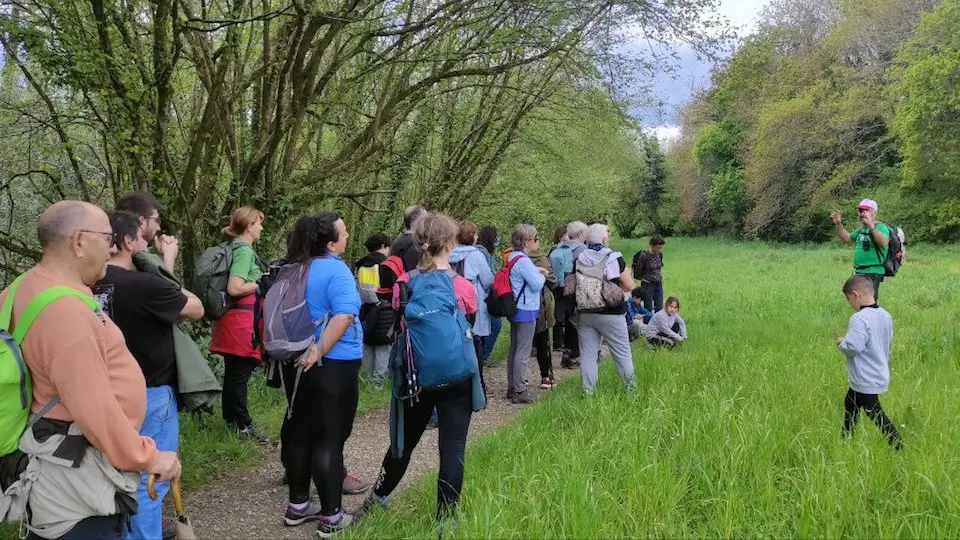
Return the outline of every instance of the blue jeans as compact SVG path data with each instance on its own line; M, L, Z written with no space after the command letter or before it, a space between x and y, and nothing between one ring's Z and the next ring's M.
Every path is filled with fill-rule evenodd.
M491 317L490 323L491 327L491 332L488 336L484 337L484 356L480 361L486 361L490 358L502 327L503 318L499 317Z
M178 451L179 427L176 396L172 386L147 387L147 411L139 434L153 438L158 449L162 451ZM131 517L131 530L125 533L124 538L128 540L141 539L160 539L162 535L162 502L169 490L169 482L159 482L155 484L158 497L156 501L151 500L146 490L146 482L148 474L143 473L137 491L138 512Z

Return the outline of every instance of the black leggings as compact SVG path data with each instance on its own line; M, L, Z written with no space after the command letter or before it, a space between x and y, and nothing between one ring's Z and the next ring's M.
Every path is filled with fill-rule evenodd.
M222 415L228 425L242 429L250 427L253 422L248 409L248 391L249 381L257 363L257 359L232 355L224 355L224 376L222 396Z
M575 313L575 299L572 297L565 297L561 294L556 296L556 324L553 331L554 345L561 345L567 351L571 360L579 358L579 337L577 329L572 320Z
M844 401L845 410L843 432L844 436L849 436L857 422L860 409L863 409L867 416L878 426L890 445L898 449L902 447L901 437L893 422L887 417L880 404L877 394L862 394L849 388Z
M404 448L402 457L394 458L391 448L387 450L374 490L375 495L386 497L397 487L408 467L411 456L425 429L432 412L436 407L439 423L438 435L440 463L437 492L437 518L441 519L451 513L458 502L463 483L465 446L472 413L472 382L468 380L443 390L421 393L419 401L411 406L409 401L405 402L404 417Z
M286 468L290 502L296 504L309 501L311 477L317 487L323 515L334 515L341 510L341 493L344 470L343 447L351 433L359 399L358 380L361 362L324 359L302 375L292 407L292 416L285 421L281 434L282 445L281 460ZM291 364L284 367L284 385L290 393L295 380L295 367Z
M549 329L546 329L534 335L534 345L536 348L536 352L541 378L553 378L552 357L552 352L550 346L549 333Z

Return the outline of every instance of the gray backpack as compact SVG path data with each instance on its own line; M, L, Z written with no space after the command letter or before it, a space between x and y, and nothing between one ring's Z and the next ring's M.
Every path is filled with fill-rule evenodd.
M276 279L263 300L263 315L264 319L263 340L264 349L272 360L289 361L300 355L316 342L315 335L316 329L326 323L327 317L315 322L310 316L305 294L307 280L312 260L301 263L293 263L282 266L278 271Z
M575 270L576 280L576 287L575 296L577 309L583 311L596 311L611 308L616 308L624 304L625 298L623 290L616 284L606 279L606 267L612 251L608 251L596 266L588 266L578 263Z
M305 262L285 264L278 269L276 278L263 299L263 346L268 358L268 378L279 377L280 385L284 384L281 363L293 362L306 353L310 347L317 343L316 331L319 326L321 336L329 318L329 313L323 316L318 322L311 318L305 295L307 281L312 259ZM287 419L291 417L293 404L295 400L304 366L298 365L295 376L291 398L286 413ZM322 365L322 359L318 359L317 365Z

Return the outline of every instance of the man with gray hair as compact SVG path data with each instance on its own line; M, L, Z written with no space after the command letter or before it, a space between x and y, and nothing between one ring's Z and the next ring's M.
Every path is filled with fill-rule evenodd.
M25 466L25 477L36 478L33 482L19 483L20 475L0 478L6 500L4 520L16 519L29 506L28 532L43 538L58 538L68 534L76 538L122 538L128 517L137 511L136 490L141 471L157 475L159 481L172 481L180 478L180 463L176 453L159 451L151 438L138 434L146 409L146 386L142 370L125 345L123 334L92 297L91 287L104 277L114 237L108 216L95 205L78 201L60 201L43 212L37 225L42 253L41 263L16 279L0 297L2 326L16 335L18 323L28 330L18 343L32 380L32 396L24 402L33 419L19 439L19 449L3 448L3 468L11 461Z
M554 290L555 298L555 310L554 343L563 346L563 354L561 362L561 367L574 370L579 364L579 341L577 331L573 321L576 306L574 300L563 295L565 276L573 273L573 262L587 248L583 241L587 226L583 221L572 221L567 226L567 239L558 243L551 252L549 256L554 273L557 277L557 284Z

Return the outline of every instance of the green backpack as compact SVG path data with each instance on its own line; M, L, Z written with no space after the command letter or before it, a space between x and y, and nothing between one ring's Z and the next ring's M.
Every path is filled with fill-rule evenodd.
M18 287L24 276L20 275L10 287L0 310L0 457L18 451L20 438L28 423L32 401L32 391L30 374L21 352L20 345L35 320L46 307L57 299L69 296L80 298L93 310L101 309L99 303L92 297L76 289L65 286L57 286L44 290L31 299L22 313L12 334L10 332L14 298ZM60 400L55 397L38 416L42 416Z

